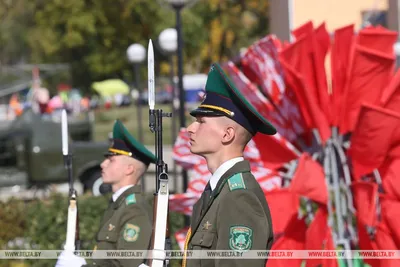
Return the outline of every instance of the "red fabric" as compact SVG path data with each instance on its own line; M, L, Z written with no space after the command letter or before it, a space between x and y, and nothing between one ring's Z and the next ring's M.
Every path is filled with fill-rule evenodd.
M297 216L299 205L299 200L297 196L291 192L286 188L284 189L274 190L269 192L265 194L270 210L272 219L273 229L274 234L278 234L283 232L287 226L289 221L291 220L292 216Z
M395 157L397 158L388 158L386 161L379 170L382 180L382 185L386 196L391 199L394 200L400 201L400 177L399 179L400 173L400 157Z
M228 62L225 67L225 69L234 83L241 92L246 98L260 113L264 117L272 123L276 128L278 132L287 138L291 141L296 140L296 134L290 124L282 116L279 112L271 103L251 81L231 62Z
M347 73L349 65L350 59L350 52L352 48L353 44L354 34L354 24L352 24L339 29L334 32L334 39L331 52L331 69L332 91L331 97L332 113L330 124L334 126L339 126L339 116L342 104L341 102L342 96L345 91L345 87L347 80Z
M382 90L389 81L391 77L395 61L394 60L394 56L379 51L366 48L359 45L355 46L354 56L350 64L349 79L344 97L342 101L344 104L341 115L340 133L344 134L348 132L352 132L355 128L355 126L360 109L362 103L379 104Z
M320 206L317 211L313 220L309 226L306 233L306 237L305 250L323 250L326 237L328 232L327 217L327 211L325 206ZM306 267L313 267L319 265L317 264L322 264L323 259L306 259Z
M307 92L316 104L318 104L318 98L317 87L314 70L315 70L314 63L315 65L314 56L314 46L313 37L312 33L305 35L303 35L288 47L282 50L281 54L284 60L290 64L302 78Z
M330 42L330 37L327 31L323 22L312 34L312 38L314 49L313 59L314 61L314 79L315 79L317 95L319 106L323 112L326 118L329 122L332 121L332 112L330 104L328 91L327 78L325 70L325 59L328 51L331 45Z
M359 246L360 250L375 250L379 249L375 241L371 240L366 229L364 224L360 222L359 218L357 216L357 222L358 236ZM376 259L371 259L365 258L367 259L363 259L364 262L374 267L384 267L384 265L381 265L380 260Z
M273 135L275 136L270 136L258 133L253 137L253 139L256 145L259 150L260 156L261 161L265 164L265 166L271 169L275 169L280 167L290 161L299 157L294 150L291 144L283 138L276 138L279 136Z
M297 214L291 217L289 222L285 230L284 235L274 242L273 247L272 245L271 251L276 250L304 250L305 246L306 234L307 226L304 219L297 219ZM297 266L301 266L302 259L281 259L268 259L266 266L269 267L278 267Z
M329 34L326 29L326 25L324 21L323 23L315 29L316 38L318 46L320 47L321 51L324 55L326 55L330 49L331 45L331 39Z
M326 119L331 117L331 111L329 105L329 99L325 68L325 58L330 45L330 38L325 28L325 23L321 24L318 28L314 30L312 22L308 22L293 31L293 35L296 37L296 41L301 45L296 47L298 48L296 55L297 60L293 62L295 67L302 75L308 91L311 95L311 98L315 98L315 101L324 114L319 114Z
M297 194L304 196L318 203L326 205L328 198L328 192L326 183L325 179L325 175L323 167L317 162L312 159L309 154L303 153L299 160L298 166L294 175L293 179L290 184L291 190Z
M390 231L390 235L393 240L393 242L397 248L398 250L400 247L400 230L399 226L398 219L400 215L400 202L391 200L383 197L383 198L379 199L381 200L381 215L383 219L382 219L385 224L389 230ZM392 243L387 246L393 247ZM386 242L382 242L383 244ZM383 248L381 249L385 249L387 248ZM388 248L386 249L390 249L392 248Z
M267 70L268 75L267 76L263 83L259 84L263 93L269 95L273 103L280 112L284 118L286 118L297 135L302 134L307 130L304 118L301 115L298 99L296 98L295 94L285 83L285 77L283 68L279 60L278 49L274 41L276 39L270 36L266 38L262 38L255 46L257 49L259 57L263 58L264 69Z
M398 249L385 222L380 222L376 227L376 232L372 240L371 239L363 225L358 220L358 226L359 242L360 250L396 250ZM388 267L386 266L392 267L399 266L400 260L396 259L371 259L365 258L364 262L374 267Z
M356 126L351 138L351 146L349 150L349 154L352 160L353 172L355 179L360 179L361 176L371 173L373 170L379 168L384 161L387 154L394 141L399 139L398 135L400 134L398 128L400 121L400 114L374 105L362 105L359 117Z
M333 240L331 228L326 233L325 249L328 250L336 250ZM324 258L326 259L322 259L322 266L325 267L338 267L339 265L337 260L335 259Z
M378 195L378 188L377 184L361 181L356 182L352 182L351 189L353 193L354 203L355 208L357 211L357 217L363 225L371 226L375 225L376 219L376 203Z
M370 26L363 29L358 32L357 38L357 42L359 45L367 47L374 50L380 51L389 55L393 53L393 47L397 40L397 32L389 30L383 27Z
M389 109L393 110L397 112L400 112L400 69L397 70L397 71L390 81L390 82L383 92L381 99L381 105L386 108Z
M295 70L292 63L291 56L288 54L284 57L285 52L282 52L281 62L283 66L286 71L286 80L288 84L292 89L294 91L299 102L302 113L303 116L309 129L315 128L318 129L322 142L325 143L329 138L331 133L328 122L324 116L321 110L318 106L315 97L313 97L311 93L309 93L302 77L300 73ZM293 48L293 44L287 48L286 47L286 52ZM295 51L289 52L291 53Z
M376 229L375 241L378 249L381 250L398 250L399 247L396 244L393 238L393 236L390 230L386 224L385 222L380 222ZM400 260L398 259L380 259L380 264L381 266L390 267L396 267L400 266Z
M312 21L309 21L301 25L297 28L292 31L293 36L297 39L302 37L304 35L310 34L314 29Z

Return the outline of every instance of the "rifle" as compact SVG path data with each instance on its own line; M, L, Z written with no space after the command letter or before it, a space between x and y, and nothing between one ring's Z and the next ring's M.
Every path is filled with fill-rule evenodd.
M153 220L153 228L151 246L152 254L149 262L149 266L154 267L168 266L169 262L166 256L166 250L170 250L171 244L168 227L168 203L169 197L168 174L168 166L163 160L162 124L162 117L172 117L172 113L165 113L160 109L154 109L155 103L155 92L154 59L154 55L152 42L150 38L148 49L148 88L149 92L148 96L149 112L149 127L151 132L155 134L155 153L157 161L156 164L156 192L154 193Z
M72 159L72 155L69 151L68 142L68 129L67 114L65 108L62 112L62 121L61 119L62 127L62 150L64 161L64 165L68 172L69 184L69 201L68 214L67 227L66 242L64 246L64 250L73 252L80 249L79 230L79 223L77 201L77 193L73 185Z

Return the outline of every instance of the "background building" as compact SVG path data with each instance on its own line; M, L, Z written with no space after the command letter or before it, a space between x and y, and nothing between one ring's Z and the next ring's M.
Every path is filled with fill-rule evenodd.
M379 24L393 30L399 30L398 14L399 0L308 0L271 0L270 12L271 33L275 34L282 40L290 40L290 30L298 27L311 19L316 26L325 21L328 32L333 30L349 24L354 23L356 31L369 23L374 25Z

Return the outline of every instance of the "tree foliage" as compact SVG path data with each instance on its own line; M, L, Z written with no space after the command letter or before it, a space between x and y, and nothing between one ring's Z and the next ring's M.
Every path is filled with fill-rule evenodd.
M0 18L11 26L1 26L0 41L3 45L0 50L0 63L13 63L23 54L29 63L70 63L74 85L87 87L94 81L109 78L121 78L131 80L131 67L126 58L126 49L132 43L140 43L147 47L148 39L152 39L155 46L156 62L162 64L157 66L158 70L167 74L168 68L163 68L168 60L157 44L157 37L162 30L169 27L175 27L175 12L161 4L162 0L153 1L141 0L118 0L114 1L102 0L0 0ZM254 40L268 34L268 1L260 0L199 0L192 7L183 9L182 15L185 73L206 71L212 61L223 61L236 55L241 47L248 47ZM12 33L5 30L13 28ZM7 60L3 59L8 54ZM146 68L142 68L143 74Z

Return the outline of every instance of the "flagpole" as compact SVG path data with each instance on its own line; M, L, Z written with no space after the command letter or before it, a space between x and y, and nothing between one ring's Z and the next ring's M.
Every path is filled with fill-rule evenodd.
M330 163L329 158L330 160L329 153L329 147L325 147L324 151L325 158L324 156L323 163L324 171L326 179L325 180L327 185L328 195L327 207L328 213L328 226L332 229L334 229L334 225L332 205L330 198L330 194L332 190L331 179L332 174L331 173ZM337 242L337 238L336 233L335 231L332 231L332 235L333 241L336 247Z
M355 241L356 239L356 234L355 230L353 226L353 216L354 218L356 212L353 201L353 197L350 188L352 181L351 182L351 177L349 165L348 165L346 156L344 151L337 140L336 139L333 143L334 147L335 147L339 157L343 172L345 184L343 187L345 191L347 199L347 207L351 214L347 216L348 228L351 236L351 240Z
M334 195L335 209L337 223L338 231L338 240L337 244L343 244L345 252L351 250L349 242L345 237L345 232L343 219L342 215L344 214L342 208L342 203L340 193L340 186L338 170L336 153L335 152L334 145L331 139L328 139L327 145L329 148L329 153L331 169L332 178ZM350 267L354 267L351 259L346 258L347 266Z

